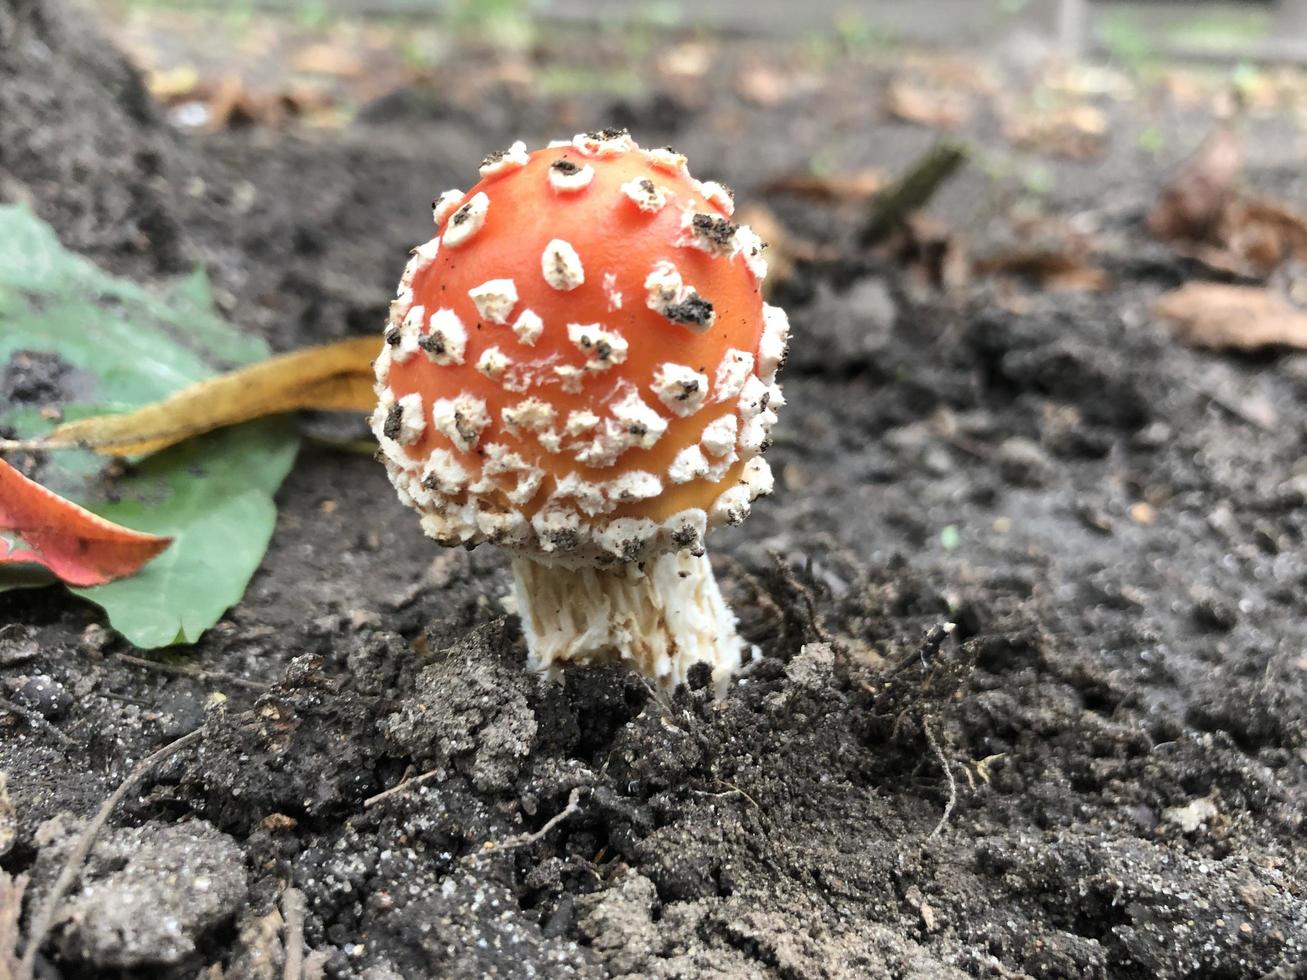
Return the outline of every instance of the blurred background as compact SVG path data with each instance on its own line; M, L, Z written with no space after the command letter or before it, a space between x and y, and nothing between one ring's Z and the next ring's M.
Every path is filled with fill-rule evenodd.
M281 875L307 891L306 943L333 962L329 977L561 974L557 964L602 961L594 975L696 975L696 963L738 976L1288 977L1301 975L1307 770L1307 428L1307 2L1025 0L668 0L204 2L0 0L0 200L29 206L64 246L118 277L173 297L176 283L209 284L220 317L278 352L381 331L408 250L431 237L431 200L448 187L469 187L486 152L612 126L686 153L695 177L729 182L744 220L770 242L768 291L795 327L770 459L778 491L712 543L724 589L763 658L729 701L670 717L620 677L582 681L566 710L527 691L486 645L508 577L502 552L433 551L367 451L350 454L363 420L303 420L304 446L277 495L276 532L244 599L204 637L195 662L275 689L292 743L258 715L221 711L197 772L134 813L199 812L240 836L257 901L235 895L209 919L149 915L195 934L205 963L228 963L278 930L261 917ZM77 697L33 701L86 743L67 755L38 739L0 738L0 769L40 776L13 793L23 830L6 869L25 870L41 820L94 807L117 782L86 759L145 756L159 737L204 720L209 688L113 661L96 612L48 591L0 599L0 618L30 624L31 653ZM48 425L88 380L53 354L15 359L0 378L0 398ZM582 764L596 790L538 852L472 867L459 862L480 842L566 815ZM422 787L408 818L358 819L367 796L434 762L456 776ZM95 945L70 928L61 947L76 976L116 976L121 935ZM49 275L25 322L36 337L65 283ZM248 453L212 471L249 481ZM177 946L172 934L136 962L159 963ZM488 757L468 747L468 731L492 732ZM87 928L111 934L114 916L77 915ZM0 258L22 254L23 238L0 234ZM98 291L80 317L117 307ZM100 888L100 907L140 908Z
M607 0L250 0L229 3L97 0L91 8L134 62L173 129L199 135L238 132L240 140L201 143L239 169L261 138L338 133L360 145L349 177L389 220L385 240L408 243L426 237L423 202L467 173L488 148L520 136L530 144L605 125L628 126L645 145L674 142L705 176L727 180L767 212L750 215L775 241L781 266L821 251L807 239L829 237L830 210L811 215L811 203L833 204L857 225L854 212L943 141L966 146L970 165L931 183L922 210L942 220L902 247L927 262L915 274L936 286L959 283L976 269L971 252L989 253L985 269L1009 267L1012 239L1048 238L1040 216L1094 212L1079 227L1060 230L1051 267L1021 262L1022 272L1069 286L1102 286L1103 274L1079 268L1085 233L1147 209L1162 181L1216 129L1231 125L1256 149L1255 162L1287 194L1296 194L1307 144L1307 0L1104 0L885 0L875 3L769 0L611 2ZM375 247L367 256L347 255L339 276L352 281L350 310L326 309L315 323L315 336L349 333L382 308L390 270ZM283 195L307 235L335 177L305 164L303 186L286 188L253 159L233 201L251 208L256 186ZM422 174L397 172L404 160L422 161Z

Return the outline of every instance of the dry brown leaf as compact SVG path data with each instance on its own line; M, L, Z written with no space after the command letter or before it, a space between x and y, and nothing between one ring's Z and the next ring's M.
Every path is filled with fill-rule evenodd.
M331 93L323 88L311 84L299 83L290 83L280 97L283 104L292 114L305 115L329 111L335 107L335 100Z
M189 386L160 401L122 415L98 416L62 425L50 434L49 443L72 443L107 455L149 454L205 432L257 418L300 409L322 409L370 411L375 403L371 363L379 351L378 340L366 336L281 355Z
M825 175L815 175L807 173L784 174L768 181L761 189L764 194L783 194L826 202L865 201L884 189L888 181L883 171L872 169Z
M325 75L346 78L356 78L365 74L367 68L362 59L339 45L322 43L309 46L299 51L294 58L292 65L294 71L309 74Z
M974 271L981 275L1009 276L1032 281L1044 289L1052 291L1102 291L1110 287L1110 278L1106 272L1072 250L1026 246L1016 248L979 259L974 263Z
M1004 136L1014 145L1034 151L1077 160L1087 159L1098 155L1102 150L1108 127L1108 118L1102 110L1091 104L1081 103L1045 110L1029 111L1009 118L1004 127Z
M1228 219L1229 228L1228 239L1232 248L1256 262L1260 262L1272 268L1291 256L1307 263L1307 215L1281 202L1244 196L1237 200L1230 208Z
M285 107L280 99L261 96L249 90L242 79L235 75L228 75L218 84L209 101L209 116L205 127L211 131L218 131L235 126L253 124L276 125L281 121Z
M1230 126L1220 126L1160 193L1158 201L1148 216L1148 229L1157 237L1171 242L1175 250L1216 270L1238 275L1266 277L1291 256L1307 262L1307 215L1285 204L1240 193L1235 186L1242 169L1243 157L1240 141Z
M955 130L965 121L970 111L970 102L962 93L924 87L902 79L895 79L890 82L885 92L885 109L889 115L899 120L936 129Z
M983 56L965 52L921 49L896 52L895 62L903 69L911 72L913 77L935 86L944 87L957 91L992 93L995 87L993 67Z
M775 287L785 282L793 273L795 261L814 261L825 257L825 252L809 240L798 237L789 231L769 208L760 204L751 204L737 211L736 219L739 223L746 224L767 243L766 257L768 264L768 275L763 284L763 296L770 296Z
M783 103L793 96L795 88L791 80L769 65L755 64L742 69L736 80L736 91L742 99L753 104L764 107L774 107Z
M1152 234L1165 239L1214 240L1232 197L1234 183L1242 170L1243 155L1241 142L1234 130L1227 126L1222 126L1213 132L1160 193L1156 204L1147 216L1147 226Z
M711 67L716 53L715 47L699 41L687 41L669 48L660 55L657 61L657 67L664 75L682 78L701 79Z
M1211 348L1252 349L1276 346L1287 346L1307 349L1307 312L1293 306L1280 296L1260 287L1202 283L1191 283L1160 296L1154 303L1153 312L1158 318L1168 322L1180 338L1192 345Z
M1159 87L1177 106L1185 108L1196 108L1204 105L1209 96L1209 86L1204 79L1198 77L1192 69L1173 68L1165 70L1160 79Z
M903 265L917 288L948 292L955 292L969 281L971 265L965 238L938 218L918 212L906 216L889 239L888 246L896 261Z

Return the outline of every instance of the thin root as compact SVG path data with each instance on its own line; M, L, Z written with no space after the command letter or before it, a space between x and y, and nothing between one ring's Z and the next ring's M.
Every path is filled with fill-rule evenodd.
M923 719L921 723L928 744L934 753L945 775L949 789L949 796L939 821L927 837L927 841L935 838L942 830L949 820L957 799L957 787L951 766L940 747L936 738L927 720Z
M400 783L365 800L362 806L366 809L370 808L395 795L400 794L437 776L443 774L446 770L442 768L436 768L408 778L403 779Z
M283 980L302 980L304 973L304 930L305 896L300 890L290 886L283 893L281 899L284 923L285 958L283 972Z
M117 804L157 765L198 740L204 731L202 726L160 748L139 763L102 805L83 831L66 859L55 882L43 903L33 916L28 938L15 980L32 980L37 955L51 926L60 903L80 872L100 830L104 827Z
M37 711L15 703L4 697L0 697L0 710L8 712L25 720L33 727L50 735L65 750L72 749L76 743Z
M471 861L481 857L516 849L533 844L541 840L565 820L580 811L580 799L582 787L576 787L571 790L567 804L564 809L550 819L537 831L512 837L498 843L487 841L481 850L465 856L464 861Z
M120 653L115 657L126 664L175 675L189 677L201 682L210 681L256 691L267 691L272 685L243 678L226 672L216 671L180 664L172 664Z

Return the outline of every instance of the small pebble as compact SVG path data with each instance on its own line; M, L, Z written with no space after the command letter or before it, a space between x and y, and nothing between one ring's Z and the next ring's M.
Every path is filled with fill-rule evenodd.
M1013 437L1004 441L999 448L997 455L1000 471L1007 482L1016 486L1033 487L1042 486L1050 480L1054 470L1052 463L1039 445L1031 440L1019 437Z
M33 659L40 653L39 644L31 636L19 635L6 636L0 633L0 666L7 667L23 663Z
M54 718L66 712L73 702L72 696L63 685L48 675L41 674L29 676L21 675L6 682L15 702L36 712L46 719Z

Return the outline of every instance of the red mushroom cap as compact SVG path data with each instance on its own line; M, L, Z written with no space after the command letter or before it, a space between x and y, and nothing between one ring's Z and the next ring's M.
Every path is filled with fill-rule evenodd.
M532 552L585 559L633 559L650 551L697 547L708 525L742 520L753 497L771 490L771 475L760 455L781 396L773 376L783 357L788 329L783 312L762 302L760 285L766 269L757 235L729 221L734 204L723 186L691 179L682 157L669 150L643 151L626 133L605 130L528 154L521 142L482 163L483 179L465 194L446 192L434 206L440 235L415 250L392 310L377 371L379 404L373 423L393 481L404 500L423 513L426 532L447 544L492 541Z

